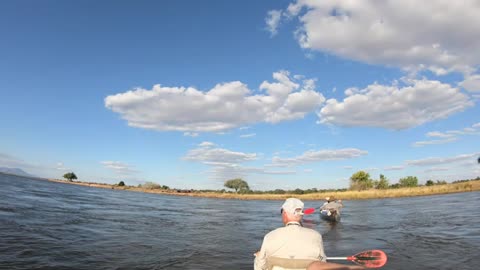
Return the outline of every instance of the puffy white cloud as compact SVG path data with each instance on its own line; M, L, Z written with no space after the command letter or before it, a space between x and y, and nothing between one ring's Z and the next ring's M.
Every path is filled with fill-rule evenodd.
M324 161L341 160L354 158L366 155L369 153L366 151L353 148L344 148L346 149L328 150L321 150L315 151L311 150L306 152L299 156L291 158L286 158L274 157L272 160L272 165L274 166L285 167L294 166L307 163Z
M269 10L265 22L267 26L267 30L271 33L271 36L273 36L277 34L277 29L279 25L282 14L282 11L280 10Z
M396 84L389 86L377 84L368 85L365 89L359 89L353 88L347 89L347 96L343 101L339 101L332 99L327 100L326 105L322 108L318 114L321 123L326 123L344 126L364 126L379 127L397 130L405 129L423 124L432 121L448 117L450 115L464 110L475 104L469 98L458 89L452 87L448 84L430 80L423 79L421 80L405 80L406 86L400 86Z
M261 122L277 123L283 121L302 118L319 107L325 100L322 94L310 89L313 81L297 82L289 77L289 72L281 71L273 74L275 82L269 82L265 81L260 85L260 89L266 91L266 95L261 94L253 95L246 85L238 81L219 84L207 92L203 92L191 87L187 88L181 87L164 87L156 84L151 90L137 89L105 97L105 106L115 112L119 113L131 126L162 131L181 131L187 134L194 134L198 132L221 132L234 128Z
M480 92L480 75L473 75L466 77L464 81L460 83L460 86L471 92Z
M134 169L134 167L128 164L122 162L116 161L101 161L100 163L106 168L110 170L119 175L129 175L137 173L138 171Z
M294 3L290 4L286 10L287 17L298 17L300 24L296 32L296 36L301 47L331 53L346 58L369 63L398 66L408 70L428 69L440 75L453 71L470 72L480 63L480 38L480 27L480 3L475 0L457 1L441 0L419 1L414 0L394 1L377 1L371 0L337 1L299 0Z

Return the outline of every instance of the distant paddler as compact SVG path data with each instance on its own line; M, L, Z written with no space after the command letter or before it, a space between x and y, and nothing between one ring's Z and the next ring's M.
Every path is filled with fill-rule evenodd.
M341 200L336 200L333 196L331 197L327 197L325 198L326 202L320 207L320 213L321 217L327 220L334 221L339 221L340 219L340 211L343 206L343 204Z

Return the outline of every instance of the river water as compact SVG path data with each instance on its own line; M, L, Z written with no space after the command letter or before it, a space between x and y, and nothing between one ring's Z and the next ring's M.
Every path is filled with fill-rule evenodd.
M263 237L268 231L281 226L280 207L283 201L248 201L182 197L93 188L4 175L0 173L0 269L252 269L253 253L259 249ZM323 236L327 256L345 256L369 249L383 249L390 258L384 269L480 269L480 192L467 193L409 198L354 201L345 201L341 222L336 224L321 220L317 214L306 216L303 225L319 231ZM317 207L323 202L306 200L306 207Z

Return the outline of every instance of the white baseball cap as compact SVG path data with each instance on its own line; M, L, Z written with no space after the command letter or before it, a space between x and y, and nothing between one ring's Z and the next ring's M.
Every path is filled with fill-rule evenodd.
M303 215L304 213L303 214L304 203L300 200L296 198L289 198L288 197L282 206L282 209L288 213L296 215Z

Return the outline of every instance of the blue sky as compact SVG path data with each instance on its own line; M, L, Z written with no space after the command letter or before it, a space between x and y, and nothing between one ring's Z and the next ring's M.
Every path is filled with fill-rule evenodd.
M134 185L149 181L180 188L221 189L225 180L241 176L255 189L298 188L342 188L348 186L350 175L359 170L367 170L374 179L383 174L394 184L401 177L415 175L423 183L428 179L449 181L480 176L480 166L475 162L480 153L480 70L480 6L474 1L426 1L403 1L380 3L372 1L89 1L1 1L0 10L0 167L16 167L38 176L60 178L65 172L74 171L82 181L116 183L121 180Z

